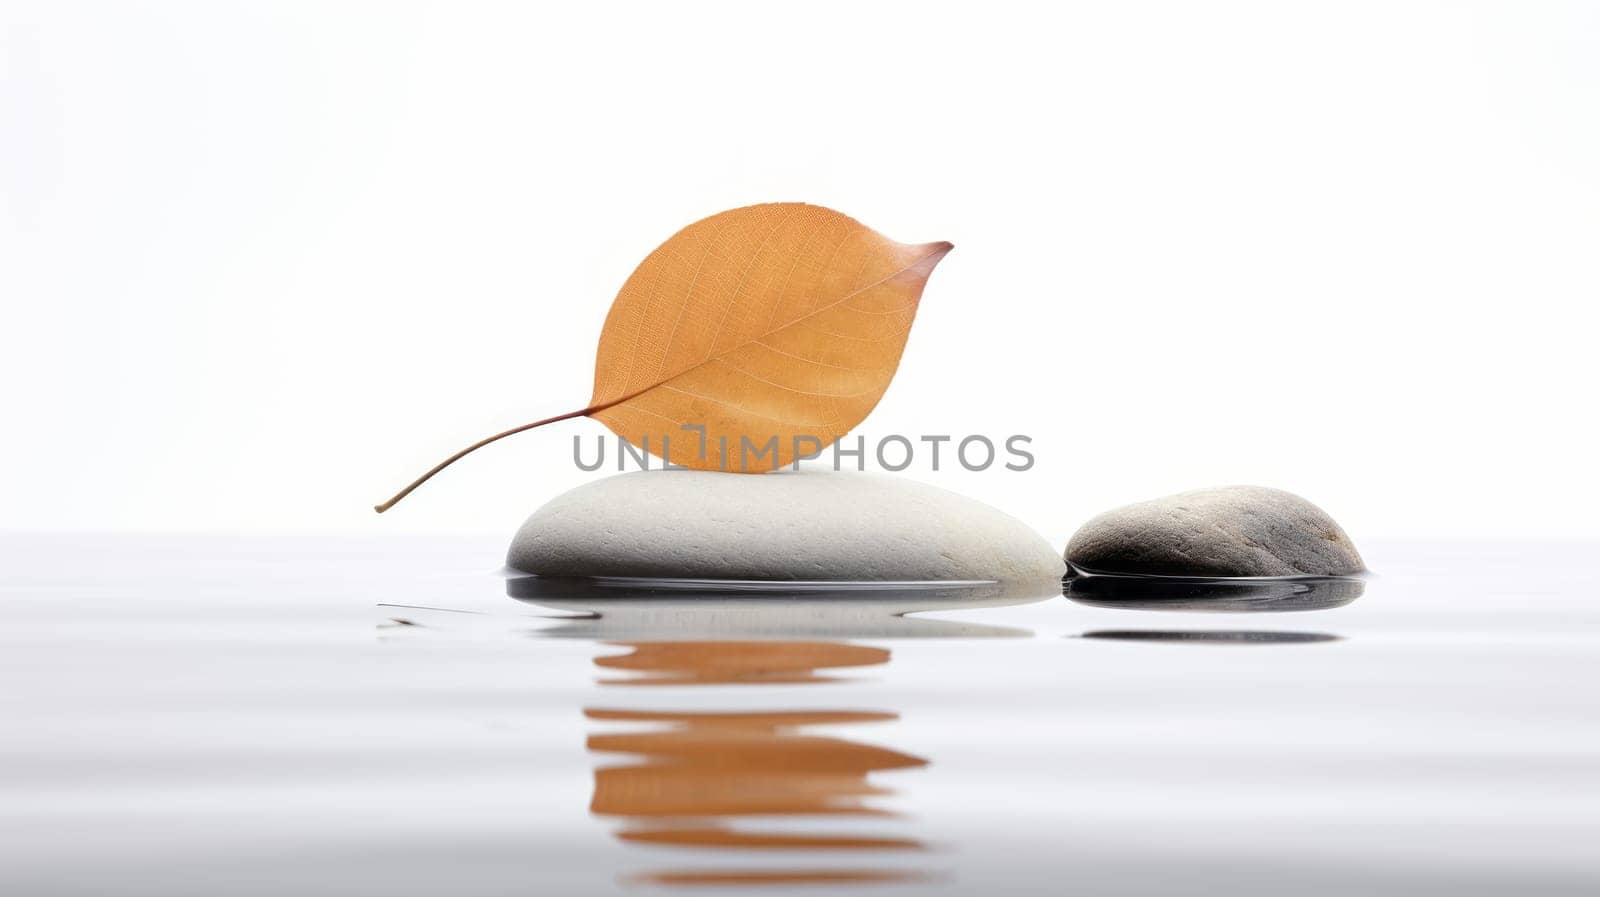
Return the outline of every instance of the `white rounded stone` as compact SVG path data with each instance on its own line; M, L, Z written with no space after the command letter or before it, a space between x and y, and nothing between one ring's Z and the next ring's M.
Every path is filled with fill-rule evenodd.
M665 578L806 581L985 581L1033 583L1059 581L1066 571L1062 559L1045 540L1017 519L969 498L903 478L845 472L787 471L759 474L656 470L626 473L583 485L551 500L528 519L515 536L507 560L512 569L547 576L616 576Z

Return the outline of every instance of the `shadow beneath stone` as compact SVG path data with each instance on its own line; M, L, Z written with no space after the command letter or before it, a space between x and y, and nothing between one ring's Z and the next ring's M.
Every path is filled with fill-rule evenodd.
M798 583L610 578L564 578L529 576L507 580L507 592L512 598L549 609L583 614L538 632L539 636L631 641L701 639L936 637L1026 637L1033 634L1029 629L909 616L921 612L1011 606L1047 600L1059 594L1058 588L991 583Z
M1341 637L1333 634L1310 632L1232 630L1102 630L1084 633L1081 637L1086 639L1224 645L1237 645L1300 644L1339 641Z
M1363 594L1366 582L1357 578L1323 577L1256 579L1199 578L1081 574L1067 580L1064 589L1065 597L1082 604L1105 608L1142 610L1237 613L1313 611L1333 609L1351 603Z

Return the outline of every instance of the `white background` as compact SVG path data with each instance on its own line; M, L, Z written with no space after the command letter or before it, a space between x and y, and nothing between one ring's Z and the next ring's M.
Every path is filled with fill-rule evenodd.
M1598 535L1592 314L1600 285L1600 5L1527 3L993 4L344 4L6 2L0 147L0 383L0 528L37 530L464 530L507 533L539 503L588 477L570 464L572 435L606 432L584 419L507 440L462 463L382 518L369 508L443 455L482 435L587 403L596 337L612 296L639 259L680 226L725 207L798 199L834 207L901 241L953 240L957 247L931 279L895 385L858 433L1031 434L1039 464L1029 473L908 472L1009 509L1059 544L1085 518L1112 505L1191 487L1247 481L1297 490L1335 514L1356 537L1592 538Z

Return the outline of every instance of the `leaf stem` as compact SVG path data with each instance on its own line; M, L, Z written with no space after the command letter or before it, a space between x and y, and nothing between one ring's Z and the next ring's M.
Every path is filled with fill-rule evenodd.
M386 511L434 476L461 458L487 445L509 436L548 424L600 411L614 403L602 404L558 415L512 428L480 440L453 454L416 479L385 502L374 506L374 510L380 514Z

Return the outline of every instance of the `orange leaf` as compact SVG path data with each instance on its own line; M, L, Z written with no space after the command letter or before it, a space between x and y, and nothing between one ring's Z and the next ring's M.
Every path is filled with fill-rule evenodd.
M681 466L755 473L774 469L832 442L861 422L879 401L896 371L928 274L952 247L945 242L911 245L894 242L837 211L800 203L772 203L730 210L688 225L647 256L625 283L610 310L598 344L594 393L588 407L492 436L454 455L377 509L385 509L451 462L499 437L582 414L594 417L627 441Z
M909 245L893 242L844 215L822 207L796 203L775 203L730 210L686 227L648 256L622 287L600 337L591 415L631 443L686 467L756 472L789 463L795 455L795 437L802 437L801 452L817 450L858 425L876 405L895 373L928 274L951 247L948 243ZM686 425L705 427L705 452L698 432L681 429ZM775 439L772 453L755 456Z

